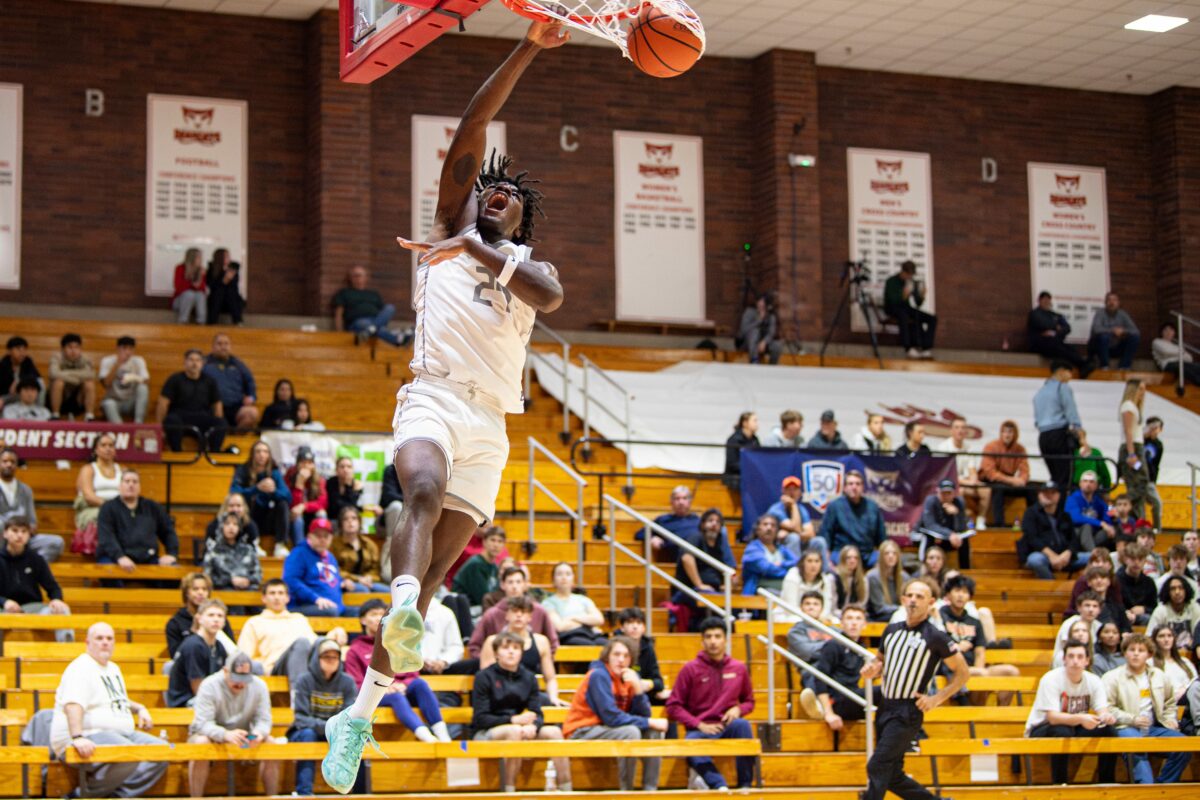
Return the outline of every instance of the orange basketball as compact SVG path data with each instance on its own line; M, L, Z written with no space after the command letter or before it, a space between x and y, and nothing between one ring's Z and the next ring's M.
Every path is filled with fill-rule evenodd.
M628 52L631 59L640 70L648 75L659 78L675 77L689 70L699 58L703 50L701 40L688 28L654 6L647 4L643 8L630 28L627 41Z

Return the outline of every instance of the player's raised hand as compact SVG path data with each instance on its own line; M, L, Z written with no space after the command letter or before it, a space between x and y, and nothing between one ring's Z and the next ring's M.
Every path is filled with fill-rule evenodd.
M465 252L469 246L469 240L465 237L454 237L434 243L412 241L399 236L395 238L401 247L419 253L418 263L420 266L433 265L452 259Z
M562 23L534 21L525 37L532 43L544 49L556 48L570 42L570 31L563 27ZM556 10L563 14L562 6L556 6Z

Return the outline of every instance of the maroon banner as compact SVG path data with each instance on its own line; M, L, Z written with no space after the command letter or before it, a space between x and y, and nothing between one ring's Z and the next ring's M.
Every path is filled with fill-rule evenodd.
M161 462L163 447L162 429L159 425L141 424L114 424L103 422L78 423L63 421L0 421L0 445L14 448L21 457L30 460L65 460L81 461L89 459L95 439L102 433L112 433L116 439L116 461L121 462Z

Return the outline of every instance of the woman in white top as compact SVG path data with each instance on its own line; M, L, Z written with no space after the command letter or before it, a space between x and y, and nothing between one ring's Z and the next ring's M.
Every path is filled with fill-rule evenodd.
M823 570L823 561L820 552L809 550L804 555L798 565L790 569L783 580L781 595L783 601L798 608L804 594L814 590L822 595L826 613L836 618L837 614L837 601L836 580L833 574Z
M877 565L867 572L869 598L868 603L868 618L872 621L887 621L900 606L902 588L908 576L902 569L900 547L894 540L888 539L879 546Z
M558 635L560 644L593 644L605 642L605 637L596 630L596 626L604 625L604 617L594 602L584 594L575 593L575 577L573 567L568 562L560 562L553 567L552 576L555 593L542 600L542 606L546 609Z
M1174 631L1166 626L1160 628L1153 634L1156 651L1153 661L1155 665L1164 670L1174 691L1177 703L1197 677L1196 667L1180 655Z
M1067 643L1073 641L1083 642L1087 645L1089 667L1092 662L1094 645L1091 624L1083 620L1078 620L1071 625L1066 638L1057 644L1052 660L1052 668L1062 667L1064 663L1064 649Z
M856 436L853 443L853 450L866 451L875 454L882 452L889 452L894 449L891 441L884 427L884 418L882 414L869 414L866 425Z
M1126 487L1126 494L1131 502L1134 515L1138 518L1144 518L1145 503L1149 495L1150 478L1144 450L1144 428L1143 409L1146 387L1140 379L1127 380L1119 409L1118 416L1121 434L1118 456L1119 477ZM1156 529L1161 529L1161 520L1156 518L1153 522Z
M281 421L280 428L284 430L292 430L322 432L326 430L325 424L313 420L310 402L303 398L295 400L294 418Z
M121 480L122 472L115 460L116 450L116 436L111 433L104 433L97 437L93 446L93 459L79 470L76 484L77 496L74 502L76 536L95 541L95 529L100 507L106 501L117 497ZM90 528L91 534L86 533Z

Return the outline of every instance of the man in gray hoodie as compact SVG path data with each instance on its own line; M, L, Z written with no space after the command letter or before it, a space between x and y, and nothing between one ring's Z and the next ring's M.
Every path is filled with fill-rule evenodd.
M194 705L195 717L189 728L188 744L226 743L245 748L273 741L270 735L272 723L270 696L266 682L252 674L252 660L240 650L234 650L227 658L224 669L204 679L197 690ZM191 761L189 765L189 784L191 797L203 797L211 765L210 761ZM266 795L278 795L281 761L259 761L259 775Z
M292 742L326 742L325 725L328 719L354 703L359 690L353 678L344 672L340 647L336 641L323 638L315 642L310 654L307 672L290 685L294 720L288 732L288 740ZM313 795L314 761L297 761L295 794L303 797ZM360 764L358 775L352 793L358 794L365 791L365 764Z
M1124 370L1129 369L1140 344L1140 331L1128 313L1120 308L1120 297L1114 292L1110 292L1105 296L1104 307L1097 310L1093 318L1088 345L1089 359L1095 359L1101 369L1108 369L1110 356L1115 356L1119 359L1118 368Z

